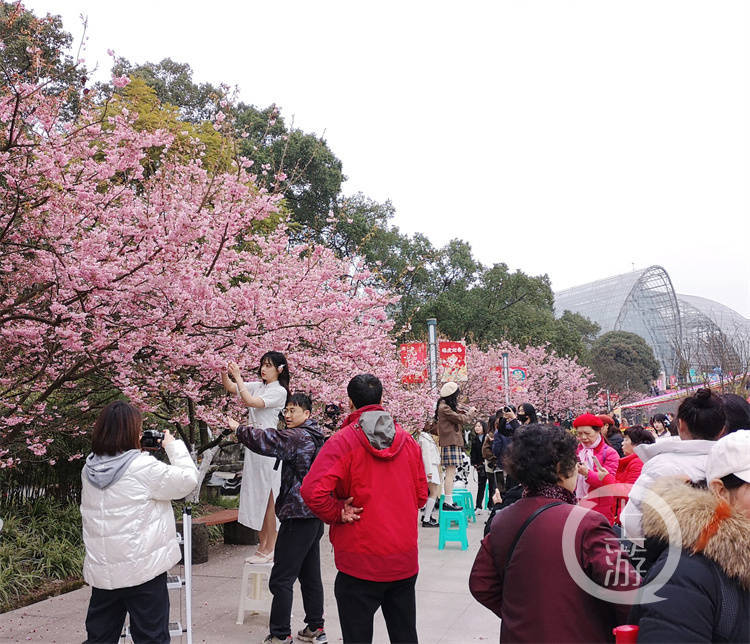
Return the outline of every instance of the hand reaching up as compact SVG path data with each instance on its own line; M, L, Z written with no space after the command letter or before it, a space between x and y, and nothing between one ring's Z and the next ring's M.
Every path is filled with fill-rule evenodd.
M240 379L241 375L240 369L237 363L233 362L229 362L227 368L232 377L236 383Z

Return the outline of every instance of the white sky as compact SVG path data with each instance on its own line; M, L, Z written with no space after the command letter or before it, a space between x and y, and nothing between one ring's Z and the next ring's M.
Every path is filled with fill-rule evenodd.
M748 184L750 173L749 58L750 9L743 0L540 0L480 2L365 1L175 1L27 0L26 6L38 13L61 13L67 29L80 38L80 13L89 16L86 62L106 72L111 64L107 48L137 63L169 57L192 65L195 80L238 85L242 100L260 106L277 103L284 117L307 131L323 134L344 165L346 194L361 191L380 202L390 198L397 210L396 223L404 232L425 232L436 245L457 237L467 240L482 263L504 262L533 275L548 273L556 290L653 264L665 266L678 292L716 299L750 318L750 224Z

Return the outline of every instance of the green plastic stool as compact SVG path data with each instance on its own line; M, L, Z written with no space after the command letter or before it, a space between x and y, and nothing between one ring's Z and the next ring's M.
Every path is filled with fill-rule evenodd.
M444 495L440 496L440 504L441 510L439 516L439 539L438 550L445 549L445 542L460 542L462 550L468 550L467 523L467 519L466 514L462 511L449 511L443 510Z
M453 493L454 503L462 507L467 519L473 522L476 522L476 516L473 496L469 490L465 488L454 488Z

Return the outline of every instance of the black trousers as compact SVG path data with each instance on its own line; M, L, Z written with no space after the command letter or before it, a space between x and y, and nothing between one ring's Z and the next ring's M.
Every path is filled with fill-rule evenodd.
M334 588L344 644L356 644L371 643L373 636L373 621L375 613L380 606L384 617L391 644L412 644L417 643L415 586L417 575L406 579L390 582L379 582L363 580L338 571Z
M485 488L489 483L487 474L483 465L479 465L476 469L478 480L478 486L475 506L477 510L483 508L483 503Z
M125 619L126 613L130 615L130 631L134 643L165 644L170 643L169 628L169 598L166 580L167 576L166 572L142 584L131 587L109 590L105 590L93 587L86 619L87 644L119 643Z
M494 493L496 489L496 479L494 471L487 470L486 473L488 493L488 497L487 510L491 509L493 505L493 500Z
M273 596L270 614L269 627L270 633L280 639L284 639L291 634L291 618L293 598L293 587L296 580L300 581L306 624L313 630L324 627L323 610L324 597L321 576L319 543L323 533L323 522L316 518L282 519L274 552L274 563L269 581L269 588Z

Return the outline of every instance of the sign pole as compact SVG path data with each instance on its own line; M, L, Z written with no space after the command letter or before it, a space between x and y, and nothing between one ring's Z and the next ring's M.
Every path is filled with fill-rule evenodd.
M510 404L510 384L509 361L509 352L502 352L502 359L503 384L505 395L505 402L506 406Z
M430 378L430 386L434 391L437 387L437 375L438 365L437 342L437 320L434 318L427 319L428 335L429 374Z

